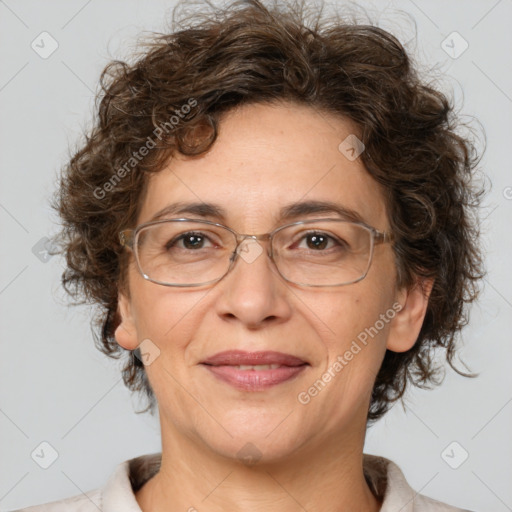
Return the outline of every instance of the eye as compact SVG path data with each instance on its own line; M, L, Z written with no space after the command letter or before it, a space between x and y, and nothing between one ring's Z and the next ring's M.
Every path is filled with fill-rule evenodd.
M168 250L175 247L179 249L194 250L201 249L205 248L205 243L210 243L212 248L214 246L211 242L208 236L201 232L187 232L179 235L170 240L167 243L165 247Z
M346 243L342 240L339 240L331 236L324 232L314 231L303 234L299 242L298 248L305 248L310 249L316 251L321 251L335 247L343 248L346 247ZM300 247L305 241L306 247Z

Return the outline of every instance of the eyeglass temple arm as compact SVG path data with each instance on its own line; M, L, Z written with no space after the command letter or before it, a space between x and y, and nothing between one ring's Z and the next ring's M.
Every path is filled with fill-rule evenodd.
M125 229L119 233L119 238L121 245L126 247L133 248L134 236L134 229Z
M394 234L389 232L385 232L377 231L377 229L374 233L374 243L377 244L392 242L394 241Z

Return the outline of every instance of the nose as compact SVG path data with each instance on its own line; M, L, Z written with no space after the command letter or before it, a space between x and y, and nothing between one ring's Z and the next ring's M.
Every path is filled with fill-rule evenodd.
M222 290L216 302L217 313L226 320L240 322L248 328L254 329L270 323L278 323L286 321L290 317L292 309L289 301L290 293L288 284L279 274L268 254L268 246L248 237L239 245L233 266L230 271L218 285Z

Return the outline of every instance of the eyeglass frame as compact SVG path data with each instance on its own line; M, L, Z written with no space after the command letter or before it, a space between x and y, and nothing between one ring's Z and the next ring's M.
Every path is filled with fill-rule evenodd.
M374 246L381 244L394 242L394 236L393 232L383 232L363 222L336 218L319 218L293 222L278 227L270 232L262 234L241 234L229 227L222 224L202 219L182 218L172 218L146 222L135 227L122 230L118 233L121 246L128 248L133 252L138 269L143 278L149 281L163 286L184 287L194 287L203 286L219 282L231 271L236 262L240 245L247 239L264 241L268 240L270 244L270 252L267 252L279 275L288 282L305 287L326 287L343 286L356 283L364 279L368 273L373 260ZM370 248L367 268L362 276L355 280L340 284L324 285L297 283L286 278L281 272L274 258L273 245L273 238L276 233L291 226L320 222L335 221L361 226L370 232ZM230 262L226 271L221 277L204 283L192 284L165 283L151 278L142 270L137 249L134 245L138 234L143 228L168 222L192 222L215 226L226 229L234 235L236 240L236 246L230 257Z

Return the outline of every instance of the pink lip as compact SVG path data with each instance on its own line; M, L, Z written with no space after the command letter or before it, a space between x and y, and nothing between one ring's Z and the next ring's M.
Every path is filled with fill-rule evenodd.
M239 389L250 391L257 391L266 389L294 378L308 366L307 362L297 357L291 355L273 351L251 352L233 350L219 353L209 358L201 364L218 378ZM280 368L264 370L242 370L236 367L240 365L266 365L279 364Z
M202 363L215 366L228 365L234 366L238 365L279 364L285 366L299 366L308 362L292 355L279 352L271 351L248 352L239 350L230 350L218 353L202 362Z

